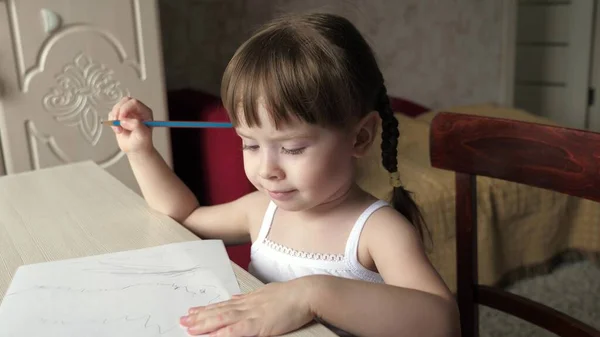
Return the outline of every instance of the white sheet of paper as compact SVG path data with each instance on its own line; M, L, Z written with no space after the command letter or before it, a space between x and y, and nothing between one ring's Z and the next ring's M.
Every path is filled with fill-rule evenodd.
M187 313L188 308L227 300L234 294L241 292L223 244L221 240L204 240L170 244L156 247L22 266L18 268L0 306L0 337L82 337L178 337L189 336L179 324L179 318Z

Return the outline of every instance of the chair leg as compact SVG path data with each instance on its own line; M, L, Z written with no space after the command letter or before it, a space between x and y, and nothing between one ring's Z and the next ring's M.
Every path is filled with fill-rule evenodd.
M456 244L457 296L457 300L460 313L460 317L462 336L467 337L474 337L478 336L478 305L475 300L475 287L478 283L477 230L476 181L475 176L461 173L457 173L455 178L456 180Z
M460 320L461 328L461 337L479 337L478 314L478 304L474 303L471 301L459 301ZM461 302L464 304L461 307Z

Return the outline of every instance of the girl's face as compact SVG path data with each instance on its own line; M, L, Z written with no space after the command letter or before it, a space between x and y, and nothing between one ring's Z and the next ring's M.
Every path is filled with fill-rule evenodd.
M276 129L263 105L259 104L258 110L261 127L248 127L242 124L235 130L242 139L244 148L244 161L245 173L252 184L259 190L267 194L280 208L291 211L307 210L333 201L345 195L353 184L354 172L353 160L356 155L356 134L330 130L298 121Z

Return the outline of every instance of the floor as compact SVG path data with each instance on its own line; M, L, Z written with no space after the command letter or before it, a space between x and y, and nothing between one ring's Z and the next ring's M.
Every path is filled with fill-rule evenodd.
M518 282L508 287L509 291L541 302L591 325L600 330L600 265L589 261L581 261L567 264L557 268L549 275L535 277ZM521 320L489 308L481 307L480 312L480 337L499 337L504 336L519 337L523 336L536 337L557 336Z

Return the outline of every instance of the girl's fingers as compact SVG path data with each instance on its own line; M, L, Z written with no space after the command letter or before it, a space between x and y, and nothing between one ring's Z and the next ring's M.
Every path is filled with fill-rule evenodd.
M245 294L234 294L236 295L232 295L230 300L224 301L203 306L192 307L188 309L188 314L196 314L202 311L216 309L224 307L239 307L240 302L235 301L242 299Z
M114 120L118 120L121 119L120 113L121 109L122 106L132 98L128 96L124 96L117 104L116 103L112 110L113 114L113 116L112 116Z
M180 318L180 324L188 328L188 332L195 334L209 333L238 322L244 318L244 312L239 310L219 310L217 311L208 313L204 313L200 315L192 315Z
M124 97L118 102L114 105L112 109L109 113L108 116L108 120L118 120L119 118L119 112L122 105L126 102L131 99L131 98L127 96L125 97ZM115 133L122 133L123 129L121 127L117 126L111 126L111 127Z
M222 328L215 332L210 334L210 336L256 336L256 319L244 319Z
M118 114L119 119L134 118L142 120L148 120L152 119L152 114L150 108L138 100L133 98L126 102L120 107L119 112L119 116Z
M133 118L123 118L125 119L121 119L120 123L122 128L128 131L133 131L142 125L141 121L137 119Z

